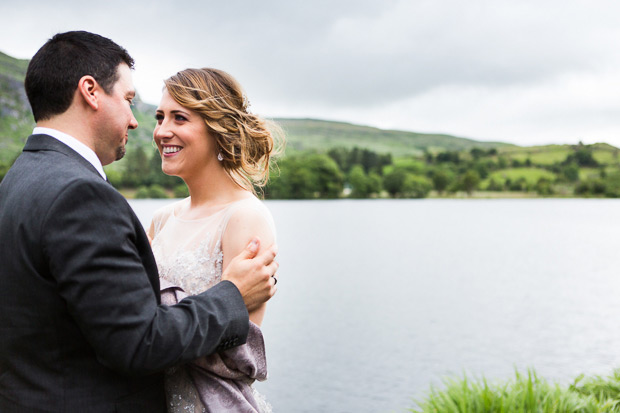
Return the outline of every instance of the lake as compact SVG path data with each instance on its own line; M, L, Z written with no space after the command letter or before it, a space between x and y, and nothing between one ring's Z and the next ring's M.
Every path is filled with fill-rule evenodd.
M566 384L582 373L608 375L620 364L620 200L556 199L514 200L409 200L266 201L278 228L280 273L278 294L271 300L264 324L270 379L256 386L279 412L402 412L446 377L467 375L502 380L514 377L515 368L524 371L531 366L544 378ZM146 226L154 210L172 200L134 200L130 202Z

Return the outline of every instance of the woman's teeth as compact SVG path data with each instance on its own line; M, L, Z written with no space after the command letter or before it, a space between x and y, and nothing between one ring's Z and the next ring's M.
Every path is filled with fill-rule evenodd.
M182 148L183 147L175 146L169 146L163 148L163 153L166 154L175 153L181 150Z

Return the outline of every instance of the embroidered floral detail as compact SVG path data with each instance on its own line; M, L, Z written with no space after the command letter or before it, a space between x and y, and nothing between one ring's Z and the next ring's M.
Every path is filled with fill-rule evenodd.
M161 259L157 261L158 268L160 277L175 285L181 286L186 291L188 295L195 295L200 293L215 285L221 280L222 270L223 254L221 248L221 240L217 240L213 249L209 250L209 245L212 244L212 237L209 232L194 250L183 250L178 252L173 259L167 262ZM160 247L158 237L153 241L153 249L155 253Z

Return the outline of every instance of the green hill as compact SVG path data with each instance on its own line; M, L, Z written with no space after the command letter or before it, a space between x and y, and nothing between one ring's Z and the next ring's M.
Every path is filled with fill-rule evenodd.
M13 159L19 152L23 146L26 138L31 131L34 124L23 85L23 80L25 76L28 60L23 60L15 59L5 54L0 52L0 162L7 162Z
M439 134L425 134L381 129L347 123L307 119L276 119L286 132L288 153L304 150L326 151L333 147L351 148L356 147L368 149L381 153L391 153L396 156L411 155L420 155L426 151L467 150L475 147L484 148L510 146L502 143L479 142L474 140ZM21 149L34 124L23 86L28 60L17 59L0 52L0 160L5 162L15 157ZM144 147L150 144L155 123L154 116L155 106L146 104L137 97L134 109L134 113L140 125L138 129L130 132L130 146L139 146Z
M521 147L514 146L501 148L499 152L508 159L515 160L524 163L529 159L531 163L546 166L565 161L566 157L574 152L576 147L575 145L547 145L543 146ZM596 143L591 146L595 160L601 164L617 164L619 161L618 157L620 150L615 147L605 143Z
M498 153L511 161L515 160L524 163L529 159L531 163L539 165L551 165L564 160L575 149L569 145L556 145L533 147L524 147L498 142L486 142L442 134L432 134L383 129L340 122L311 119L282 119L273 119L283 127L287 140L286 155L308 150L323 152L335 147L368 149L377 153L391 153L394 157L411 156L423 156L426 151L435 154L448 151L468 152L475 148L482 149L496 148ZM9 163L18 155L33 127L34 123L24 89L23 82L29 60L16 59L0 52L0 163ZM137 97L133 108L134 114L140 125L138 129L130 132L128 150L139 147L151 152L152 131L155 125L155 106L144 103ZM597 144L594 150L594 155L598 162L605 164L617 164L619 149L606 144ZM111 166L115 169L124 167L124 160Z
M403 156L407 155L420 156L425 152L457 151L468 150L475 148L485 149L515 146L509 144L497 142L484 142L442 134L429 134L392 130L387 130L341 122L328 121L311 119L273 119L282 126L285 132L287 141L287 152L310 150L324 151L334 147L342 147L350 149L356 147L371 150L378 153L390 153L394 156Z

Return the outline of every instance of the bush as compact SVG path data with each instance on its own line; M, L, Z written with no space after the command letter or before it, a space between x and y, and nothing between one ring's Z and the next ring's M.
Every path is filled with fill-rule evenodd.
M539 195L551 195L554 193L552 185L552 182L548 179L544 178L540 178L537 182L535 187L536 191Z
M480 176L478 172L470 169L465 172L460 178L459 184L459 188L465 191L470 194L476 189L477 189L480 182Z
M487 191L502 191L503 187L502 185L495 181L495 179L491 178L488 183L487 187L486 188Z
M106 168L105 171L107 177L110 183L117 189L121 187L123 182L123 176L122 172L119 171L111 168Z
M159 199L168 198L168 194L166 192L164 188L158 185L152 185L148 187L146 186L140 186L137 191L134 197L138 199Z
M395 168L389 173L385 175L383 183L384 188L387 190L392 197L396 197L399 194L403 194L403 189L407 174L403 169Z
M516 180L511 182L509 188L510 191L527 191L528 189L528 184L526 179L522 177Z
M146 199L150 198L149 193L149 188L146 186L140 186L137 190L134 196L137 199Z
M173 194L175 198L185 198L189 196L189 192L187 187L184 183L179 185L175 186L173 190Z
M159 185L151 185L149 188L149 198L157 199L168 198L168 195L163 187Z
M425 198L428 194L432 188L432 184L426 177L417 175L408 174L405 179L403 186L403 196L409 198Z
M433 185L435 189L440 194L446 190L452 180L451 176L447 172L443 170L435 170L432 176Z

